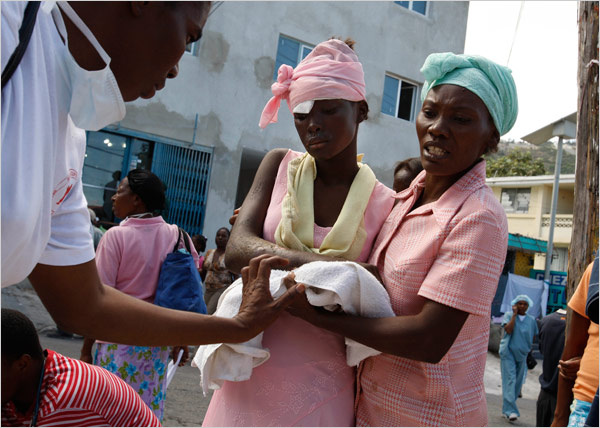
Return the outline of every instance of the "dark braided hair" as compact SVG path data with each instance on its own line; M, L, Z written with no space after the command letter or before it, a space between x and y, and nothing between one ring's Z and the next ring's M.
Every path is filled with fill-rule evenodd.
M134 194L138 195L146 207L148 211L155 213L160 212L164 207L165 199L164 186L161 180L153 173L147 170L139 169L133 169L127 175L128 182L131 190Z

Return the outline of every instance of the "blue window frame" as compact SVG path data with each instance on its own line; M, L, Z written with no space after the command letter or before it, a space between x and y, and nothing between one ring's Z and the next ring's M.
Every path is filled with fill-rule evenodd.
M381 112L388 115L400 118L409 121L414 121L419 106L418 101L419 86L389 75L385 76Z
M279 68L283 63L295 68L301 60L305 58L312 50L315 47L287 37L280 35L279 38L273 78L276 81Z
M130 170L137 168L148 169L155 173L165 185L166 206L162 214L164 219L169 223L178 225L191 234L202 234L208 193L213 149L201 146L192 146L173 140L128 129L113 130L109 127L97 132L87 131L87 144L82 178L84 191L89 205L97 207L106 205L110 212L110 200L106 201L106 191L114 190L105 186L112 180L113 171L121 171L121 177L125 177Z
M197 50L199 45L199 41L195 41L197 42L188 43L186 46L185 52L188 54L195 55L193 56L197 55Z
M397 1L393 2L403 7L416 12L423 15L426 15L427 9L427 1Z
M186 230L190 235L202 233L208 193L211 167L212 150L207 148L191 148L178 145L167 144L156 142L152 166L152 171L159 177L166 187L165 196L166 196L165 221L172 224L176 224Z

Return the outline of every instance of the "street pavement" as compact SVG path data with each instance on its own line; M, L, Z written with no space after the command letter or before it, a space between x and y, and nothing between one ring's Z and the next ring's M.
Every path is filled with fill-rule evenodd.
M535 426L535 415L536 401L539 390L539 383L538 379L541 372L541 360L533 370L528 372L526 381L522 390L523 397L518 400L517 404L522 415L516 422L510 422L502 417L501 408L502 402L500 366L500 358L495 354L488 352L484 380L487 400L488 414L488 425L494 427L526 427ZM178 369L168 389L165 410L164 426L201 426L211 396L203 397L201 389L198 369L190 366L188 361L187 365ZM56 351L64 355L78 359L83 339L78 338L56 338L47 336L55 331L55 326L51 318L44 308L29 283L25 281L18 285L2 289L1 304L2 308L10 308L19 310L31 318L39 332L42 346Z

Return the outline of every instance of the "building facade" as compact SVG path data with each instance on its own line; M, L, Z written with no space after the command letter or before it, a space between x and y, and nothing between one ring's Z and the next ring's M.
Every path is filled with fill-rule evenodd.
M509 233L516 234L546 242L549 237L552 195L554 176L545 175L528 177L504 177L488 178L486 181L504 208L508 218ZM573 216L575 174L562 174L560 178L553 239L553 256L550 270L566 272L568 264L568 251L571 240ZM529 276L528 269L545 270L545 253L536 251L534 257L526 263L517 261L518 274Z
M151 169L165 182L168 204L166 219L183 227L191 233L202 233L208 237L209 249L218 227L226 226L233 209L240 205L252 182L256 169L267 151L280 146L302 151L290 111L282 105L278 123L261 130L258 123L262 109L272 95L270 88L282 63L294 66L317 44L333 36L355 39L355 50L364 67L370 118L359 127L358 148L381 181L391 186L394 163L419 153L414 121L420 106L420 89L423 83L420 67L429 53L449 51L463 53L469 2L214 2L202 39L188 48L180 62L179 75L152 99L128 103L126 119L99 132L88 132L88 147L83 175L84 189L90 205L101 206L105 202L107 186L116 170L125 173L136 166Z

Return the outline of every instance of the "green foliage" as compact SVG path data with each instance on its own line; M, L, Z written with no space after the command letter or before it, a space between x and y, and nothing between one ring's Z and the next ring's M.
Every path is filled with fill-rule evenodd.
M553 143L549 142L541 144L536 153L536 157L539 157L543 162L546 168L548 174L554 174L557 150ZM575 166L576 156L568 151L567 150L568 145L564 143L563 148L561 166L561 174L571 174L575 173Z
M501 140L498 152L485 156L487 163L487 177L503 176L553 175L554 173L557 151L555 144L549 141L537 146L526 144L521 141L508 138ZM561 174L574 174L576 161L574 140L566 140L563 145L561 168ZM543 169L539 166L541 162Z
M513 149L503 156L492 156L486 157L487 165L487 177L522 176L546 175L546 170L544 163L541 159L533 157L530 151L526 151L519 149Z

